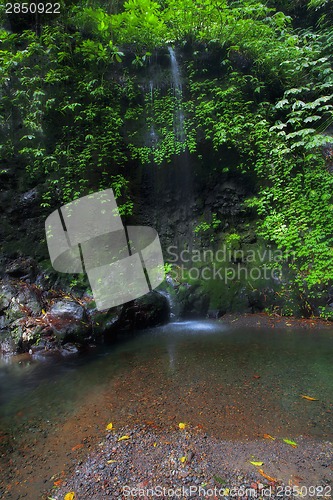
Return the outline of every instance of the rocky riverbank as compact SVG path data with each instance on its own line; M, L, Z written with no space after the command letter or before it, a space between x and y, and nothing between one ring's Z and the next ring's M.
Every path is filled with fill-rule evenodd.
M169 320L170 313L168 301L164 295L154 291L145 296L119 307L102 312L97 310L92 295L88 292L75 293L67 289L55 288L34 282L27 281L17 278L12 278L0 281L0 354L7 356L27 352L31 354L48 355L52 353L59 353L65 355L76 353L81 349L91 344L114 340L119 334L137 329L150 327L165 323Z
M69 287L52 284L43 273L37 273L37 264L31 259L18 259L9 264L6 275L0 282L0 353L4 356L28 352L32 355L47 356L54 353L67 356L78 353L81 349L93 344L113 340L123 333L159 325L175 319L198 319L207 317L222 321L230 326L259 327L327 328L332 323L312 317L307 319L281 316L276 314L258 313L228 313L218 310L209 310L209 296L201 286L182 283L177 285L165 283L160 291L153 291L146 295L125 305L101 312L97 310L92 296L87 289L73 290Z

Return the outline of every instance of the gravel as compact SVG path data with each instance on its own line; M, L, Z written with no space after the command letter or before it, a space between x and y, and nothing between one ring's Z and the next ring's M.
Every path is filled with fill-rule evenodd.
M244 441L226 441L204 434L201 429L186 427L184 431L175 426L175 431L165 431L145 425L137 425L131 428L127 427L113 431L105 431L105 439L97 445L95 450L82 463L73 463L74 469L62 485L51 492L49 498L62 500L68 492L75 492L75 499L134 498L235 498L239 499L260 498L332 498L333 466L333 444L328 441L317 441L301 435L297 440L298 447L294 448L280 440L263 439ZM264 462L261 466L252 465L249 461ZM118 440L123 436L128 436L128 439Z

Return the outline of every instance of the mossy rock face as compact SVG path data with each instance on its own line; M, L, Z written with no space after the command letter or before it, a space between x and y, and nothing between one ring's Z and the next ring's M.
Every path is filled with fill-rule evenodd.
M204 289L203 287L198 284L192 285L185 284L180 286L177 293L177 299L179 306L179 318L183 319L200 318L206 317L209 307L210 300L209 295Z

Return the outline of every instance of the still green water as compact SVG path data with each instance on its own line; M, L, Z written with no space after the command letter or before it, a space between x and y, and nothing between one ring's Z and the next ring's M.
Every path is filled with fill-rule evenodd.
M254 437L263 432L295 436L302 434L328 439L333 437L332 415L333 389L333 330L311 331L248 329L234 329L217 322L197 321L175 323L138 333L112 346L99 347L89 354L81 357L56 360L45 359L41 356L17 363L0 361L0 425L3 432L9 432L24 422L47 422L52 426L75 414L90 399L97 400L102 395L110 408L110 419L126 424L130 420L152 420L158 424L175 419L204 427L207 431L226 437ZM308 395L319 400L311 402L304 400L300 395Z

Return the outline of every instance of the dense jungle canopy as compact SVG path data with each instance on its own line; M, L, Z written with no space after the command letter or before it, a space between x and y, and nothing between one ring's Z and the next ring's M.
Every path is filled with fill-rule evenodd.
M185 152L206 170L222 176L231 169L255 179L256 193L245 202L245 208L256 212L258 234L282 250L294 275L292 286L308 301L313 297L318 297L331 286L333 277L333 141L332 136L333 84L332 73L333 33L330 21L333 17L332 1L326 0L271 0L265 3L255 0L188 0L68 1L60 0L60 14L32 13L15 13L15 4L6 15L6 5L1 5L0 68L1 101L0 105L2 166L21 164L27 171L27 185L41 184L43 191L42 207L49 213L51 208L100 188L112 187L118 198L122 215L130 214L133 207L128 170L138 165L153 164L159 169L164 169ZM156 58L166 61L169 46L179 53L183 82L182 90L185 136L180 138L173 127L174 109L177 96L164 82L163 73L154 82L154 89L148 86ZM149 142L147 132L153 124L157 140ZM206 223L208 227L217 224L214 215ZM328 308L322 307L321 313L324 317Z

